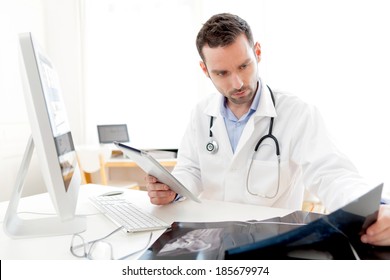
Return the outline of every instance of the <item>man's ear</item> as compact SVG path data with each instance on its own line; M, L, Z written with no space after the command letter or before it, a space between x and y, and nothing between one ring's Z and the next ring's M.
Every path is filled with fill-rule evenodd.
M206 66L204 62L202 61L199 62L199 63L202 70L206 76L210 78L207 67Z
M257 41L254 46L254 51L256 58L257 62L260 62L261 60L261 47L259 43Z

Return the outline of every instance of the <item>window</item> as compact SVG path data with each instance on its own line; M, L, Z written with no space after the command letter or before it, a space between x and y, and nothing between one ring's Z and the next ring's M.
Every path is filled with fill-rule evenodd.
M104 123L127 123L132 146L144 148L178 148L189 119L191 110L200 98L215 91L211 83L202 73L198 63L200 59L195 46L195 39L202 23L212 14L222 10L242 14L239 10L246 10L244 18L257 16L263 2L243 0L237 11L236 1L150 0L85 0L85 27L84 48L86 83L86 143L97 143L96 125ZM260 7L254 10L240 7L246 2L245 6Z
M193 1L172 0L166 1L149 0L129 1L92 1L86 1L85 51L87 83L86 88L86 112L87 142L97 142L96 125L104 123L127 123L132 145L144 148L177 148L179 144L189 117L189 110L197 101L199 70L196 48L194 43L198 25L196 20Z

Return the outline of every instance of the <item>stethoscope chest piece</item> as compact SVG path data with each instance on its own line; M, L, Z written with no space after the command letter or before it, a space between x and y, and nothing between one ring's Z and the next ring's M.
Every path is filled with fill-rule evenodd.
M214 140L210 140L206 145L206 150L211 154L215 154L218 150L219 146L218 148L218 143Z

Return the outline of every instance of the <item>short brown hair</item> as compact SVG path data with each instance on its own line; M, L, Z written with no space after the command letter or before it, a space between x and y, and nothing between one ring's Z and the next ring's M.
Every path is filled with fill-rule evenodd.
M247 22L238 16L228 13L221 13L213 16L203 25L197 36L196 41L197 50L203 61L205 60L202 51L203 47L207 45L211 48L228 46L234 42L239 35L245 34L250 44L253 45L254 43L252 32L250 27Z

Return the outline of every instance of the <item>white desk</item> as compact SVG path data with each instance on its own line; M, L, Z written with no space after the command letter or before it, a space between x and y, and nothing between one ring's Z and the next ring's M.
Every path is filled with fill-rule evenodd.
M272 208L215 201L204 201L200 204L189 200L164 206L155 206L150 203L146 192L126 189L125 194L128 199L166 222L171 223L175 221L202 222L257 219L259 220L289 214L291 210ZM4 260L9 259L54 259L58 260L65 259L75 259L69 250L72 235L40 238L20 239L11 239L1 229L0 234L0 259ZM120 257L143 247L147 241L149 233L141 233L129 234L121 231L109 238L109 242L113 245L115 257ZM101 214L87 216L87 229L82 235L86 241L101 237L114 230L117 226ZM117 188L105 186L88 184L81 187L77 210L77 214L81 215L99 213L88 201L88 196L97 195ZM20 199L19 212L25 211L43 213L54 213L53 207L49 197L47 193ZM8 202L1 202L0 207L0 221L3 221ZM153 242L165 231L163 230L153 232ZM143 253L139 253L133 259L137 258ZM33 217L40 217L34 214Z

